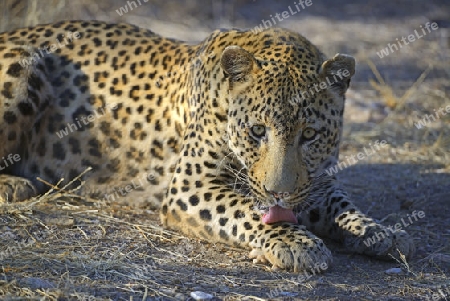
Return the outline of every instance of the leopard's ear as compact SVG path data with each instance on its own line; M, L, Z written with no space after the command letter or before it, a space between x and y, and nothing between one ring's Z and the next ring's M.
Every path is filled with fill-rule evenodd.
M252 80L252 72L256 61L253 55L239 46L228 46L222 53L220 61L221 68L222 68L226 77L228 77L230 90L233 90L234 87L243 86L247 86Z
M319 72L321 79L326 82L331 83L331 88L337 92L341 95L344 95L349 86L351 77L355 74L355 59L351 56L344 54L336 54L333 58L325 61L322 65Z

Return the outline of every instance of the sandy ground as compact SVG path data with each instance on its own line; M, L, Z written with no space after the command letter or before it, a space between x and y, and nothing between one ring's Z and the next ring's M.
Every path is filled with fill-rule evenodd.
M417 255L407 263L377 261L367 257L346 253L341 246L327 242L334 255L334 264L321 275L315 275L304 281L293 273L271 271L267 266L252 264L246 251L187 238L161 228L157 212L120 207L113 204L100 204L74 196L56 194L18 204L0 206L0 299L6 300L186 300L194 290L211 294L215 300L263 300L267 299L292 300L450 300L450 229L450 117L443 115L419 129L414 125L428 114L450 105L450 6L448 1L351 1L311 0L313 5L275 24L301 32L330 56L339 52L354 55L358 62L357 71L349 91L345 117L344 140L341 147L343 157L354 155L377 140L386 140L387 146L375 154L339 172L340 180L363 211L380 220L384 225L393 225L415 211L423 211L426 216L405 227L417 244ZM201 41L213 28L224 27L253 28L277 13L283 13L294 1L145 1L128 13L121 16L116 12L127 1L18 1L2 0L0 4L0 31L66 19L97 19L115 22L128 22L149 28L161 34L189 41ZM418 29L428 21L436 21L439 28L381 59L377 52Z

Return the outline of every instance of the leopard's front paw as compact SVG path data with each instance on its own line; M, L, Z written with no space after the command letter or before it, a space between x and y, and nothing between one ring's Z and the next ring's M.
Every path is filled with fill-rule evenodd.
M404 255L407 259L411 258L415 252L415 246L413 240L405 230L397 230L380 225L376 225L367 229L362 237L350 236L345 239L345 244L351 249L359 253L377 257L378 258L392 260L393 258L399 258L400 254Z
M310 271L314 273L320 272L328 268L332 261L331 251L324 245L323 241L311 233L303 226L285 223L266 225L270 228L265 230L249 244L253 249L250 253L250 258L255 258L254 262L272 263L272 269L281 269L292 270L295 272L306 271Z

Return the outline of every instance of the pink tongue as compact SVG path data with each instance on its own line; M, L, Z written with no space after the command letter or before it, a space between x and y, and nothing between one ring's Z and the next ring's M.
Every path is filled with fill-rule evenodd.
M268 224L270 224L278 222L289 222L297 224L298 222L292 210L283 208L277 205L276 205L269 208L269 212L268 213L263 215L262 219L263 223Z

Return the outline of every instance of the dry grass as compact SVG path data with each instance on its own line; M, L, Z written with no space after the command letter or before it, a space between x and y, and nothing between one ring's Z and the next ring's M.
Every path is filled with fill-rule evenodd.
M396 96L393 88L385 82L383 78L379 72L375 64L368 58L367 63L370 68L375 76L377 80L377 82L370 78L369 82L373 89L378 92L384 103L387 107L391 109L395 109L399 110L403 108L406 101L416 92L419 87L423 82L430 71L431 67L429 66L411 86L400 98Z

